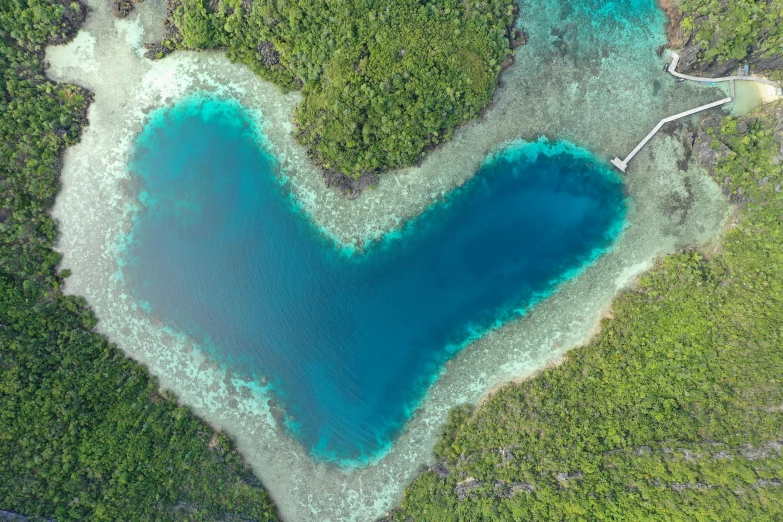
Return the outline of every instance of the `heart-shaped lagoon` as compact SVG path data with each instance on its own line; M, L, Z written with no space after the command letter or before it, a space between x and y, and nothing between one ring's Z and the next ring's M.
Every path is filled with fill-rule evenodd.
M265 150L252 118L238 103L196 96L155 114L136 142L130 169L142 180L141 205L123 255L123 276L138 300L167 325L188 333L227 367L258 378L266 377L288 428L317 458L345 463L367 461L392 443L450 355L483 333L515 317L577 273L610 246L623 226L626 208L621 180L583 150L563 142L515 143L491 156L471 180L407 225L358 254L341 251L293 205L286 188L280 186L275 159Z

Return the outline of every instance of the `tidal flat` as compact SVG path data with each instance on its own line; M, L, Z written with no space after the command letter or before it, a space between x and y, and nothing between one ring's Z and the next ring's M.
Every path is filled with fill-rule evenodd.
M306 447L277 426L275 405L269 403L268 384L245 373L229 371L193 338L140 303L122 275L123 248L140 208L140 180L128 171L134 144L156 111L199 93L241 103L255 118L266 146L278 161L281 190L324 234L347 250L362 249L404 225L466 183L492 152L515 140L564 139L592 152L601 161L626 153L663 117L723 97L719 89L677 84L661 70L664 59L656 53L665 40L663 16L652 1L601 2L597 0L520 2L520 24L529 36L529 44L517 50L516 63L504 73L492 106L481 119L461 127L453 140L429 154L420 166L382 175L379 185L351 201L325 188L302 148L292 138L291 110L300 99L296 93L284 95L216 52L178 52L156 63L144 59L141 44L160 37L165 6L160 0L146 0L128 20L116 21L104 2L90 2L91 12L84 28L71 44L47 50L50 77L83 85L96 93L82 142L66 152L60 194L53 212L60 224L63 267L73 270L66 291L86 297L100 319L99 329L133 358L147 365L165 389L170 389L202 417L231 434L287 520L371 520L397 503L404 487L429 460L436 433L450 406L477 401L498 384L534 373L586 339L615 294L659 256L684 247L707 245L718 235L729 210L717 187L685 154L679 129L660 135L633 161L626 179L628 203L625 229L610 250L523 316L481 336L440 367L438 377L394 443L366 465L346 467L313 459Z

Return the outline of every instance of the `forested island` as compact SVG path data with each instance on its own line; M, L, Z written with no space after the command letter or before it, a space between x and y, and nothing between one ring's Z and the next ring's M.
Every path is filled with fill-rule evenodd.
M710 117L691 133L687 146L711 173L737 211L718 250L680 252L667 257L616 300L596 339L529 381L504 387L480 406L454 409L435 450L436 463L409 486L401 506L389 515L389 520L576 520L591 516L615 520L662 518L674 519L771 520L783 518L783 356L780 352L783 314L783 174L781 164L783 107L774 104L740 119ZM270 498L226 437L210 428L159 388L147 371L94 331L96 321L85 301L60 292L66 272L58 272L57 225L47 213L57 192L63 149L79 140L91 95L82 88L50 82L44 77L43 48L71 39L87 12L76 0L0 0L0 364L0 518L16 513L35 519L78 520L277 520ZM506 2L395 3L384 16L406 24L406 31L381 29L395 26L359 3L307 2L247 11L252 2L205 2L188 0L171 4L168 39L151 50L156 54L183 48L220 48L284 88L301 88L305 99L296 114L300 139L327 168L352 178L413 162L489 103L508 50L514 4ZM673 44L691 49L685 67L716 75L743 62L771 77L780 77L780 15L774 3L683 1L669 7ZM405 70L389 70L385 56L410 55L410 72L427 70L427 59L412 42L432 39L446 24L440 51L463 59L435 75L405 78ZM383 95L384 85L394 86L398 77L400 98ZM323 30L326 12L342 31ZM444 94L434 100L420 94L426 91ZM409 120L408 102L419 108Z
M377 182L380 172L411 165L423 158L427 150L451 138L457 126L478 115L491 100L502 68L512 65L512 49L524 42L524 34L514 28L518 7L512 0L446 0L428 3L406 0L382 4L373 1L335 2L317 0L256 3L239 0L208 2L201 0L170 0L168 4L167 37L161 43L149 45L148 57L160 58L177 49L225 49L229 58L247 65L254 73L286 90L300 89L304 99L292 115L297 128L296 139L307 146L314 161L321 166L325 182L355 197L359 190Z

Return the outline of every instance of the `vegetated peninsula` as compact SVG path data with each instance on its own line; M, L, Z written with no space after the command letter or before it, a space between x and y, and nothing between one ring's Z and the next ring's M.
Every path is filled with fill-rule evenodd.
M247 65L253 72L286 90L301 89L303 100L292 115L297 128L296 139L307 146L314 161L321 166L325 182L350 196L358 196L358 190L377 182L379 172L411 165L423 158L427 150L452 137L455 127L476 116L490 103L502 68L510 66L512 49L524 42L524 34L513 28L518 7L512 0L448 0L426 3L417 0L336 2L324 0L266 2L242 0L169 0L166 39L149 47L148 56L160 58L176 49L226 49L229 58Z
M561 364L524 383L504 387L476 409L466 406L452 410L434 452L437 462L407 488L401 507L389 515L389 520L465 521L546 520L654 520L780 520L783 516L783 335L780 326L783 315L783 153L783 105L775 103L739 119L710 116L686 136L686 148L710 172L736 210L722 244L709 255L693 251L669 255L617 299L590 345L569 353ZM667 6L675 16L670 30L682 38L674 42L689 46L688 70L723 72L746 62L771 76L780 76L780 16L773 3L739 2L718 3L683 0L678 8Z
M78 2L42 0L3 0L0 9L0 519L17 520L16 512L36 520L277 520L276 512L267 494L226 437L177 404L176 398L162 392L144 367L125 357L120 350L94 331L96 320L83 298L64 295L60 290L67 272L56 273L60 255L52 250L57 225L47 212L57 192L62 149L78 141L92 94L74 85L52 83L44 78L43 53L46 44L68 42L86 16L86 8Z

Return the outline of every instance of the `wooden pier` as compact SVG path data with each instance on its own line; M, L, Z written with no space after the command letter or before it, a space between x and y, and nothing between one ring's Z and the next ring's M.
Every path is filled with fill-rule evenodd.
M732 101L730 97L705 105L662 119L656 126L636 147L624 160L616 157L610 162L622 172L626 172L628 163L665 124L697 113L706 110L723 105Z
M678 78L685 80L695 81L704 84L712 84L720 82L730 82L731 96L727 98L705 105L662 119L656 126L636 147L624 160L616 157L610 162L620 170L625 173L629 162L644 146L665 124L697 113L706 110L723 105L732 101L735 97L735 81L739 80L744 81L752 81L776 87L778 95L782 94L780 83L760 77L740 75L715 78L706 78L687 75L677 72L676 68L679 62L680 58L678 53L672 52L672 61L666 69L669 73Z
M668 68L668 72L674 76L686 80L695 81L704 84L723 82L727 81L732 82L737 80L748 81L752 81L772 86L779 89L781 86L779 82L774 81L759 77L753 76L747 76L741 75L716 78L706 78L687 75L677 72L676 69L680 59L680 55L676 52L672 52L672 61Z

